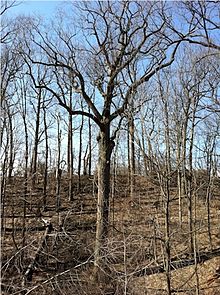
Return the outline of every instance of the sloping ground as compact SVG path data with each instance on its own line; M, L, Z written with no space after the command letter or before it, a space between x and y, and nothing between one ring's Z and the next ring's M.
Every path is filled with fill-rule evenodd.
M216 276L216 269L218 269L220 265L220 257L216 257L206 261L203 263L198 265L196 270L195 266L190 266L178 269L172 272L171 278L171 282L173 294L183 294L187 295L196 294L196 285L199 284L199 294L204 295L220 295L220 276ZM133 278L130 285L132 290L133 294L138 294L142 295L149 294L154 295L167 294L166 289L166 278L164 273L141 277L137 278Z
M106 245L108 254L105 258L109 269L109 281L99 286L92 281L92 265L95 234L96 212L96 187L92 179L83 178L81 192L74 191L74 201L70 203L67 197L67 184L64 179L61 188L62 209L55 213L55 201L53 182L50 186L47 210L43 212L41 204L42 196L41 184L33 191L28 191L25 226L25 247L22 249L22 228L24 224L22 219L24 200L22 186L17 183L8 187L6 201L4 227L6 228L2 232L3 249L2 254L2 272L3 294L18 294L21 288L25 287L24 294L137 294L166 294L166 277L164 273L164 225L165 219L163 198L160 188L154 178L136 177L135 194L130 200L126 176L120 176L116 180L113 194L111 198L110 223L110 234ZM182 227L179 226L178 215L178 200L175 185L171 188L170 219L170 231L171 257L173 261L171 286L175 294L195 294L196 279L202 294L213 294L218 289L219 279L211 280L219 263L219 253L212 254L209 237L207 233L207 211L204 200L198 193L196 200L196 211L194 227L196 234L197 255L209 253L210 257L198 264L197 273L193 264L193 259L188 250L189 234L186 202L184 199L183 222ZM218 249L220 243L219 226L220 190L217 182L211 205L210 213L211 219L211 236L213 249ZM45 231L45 221L51 222L53 230L48 234L46 243L41 251L33 273L32 281L28 282L22 287L22 279L25 271L34 258ZM187 264L187 260L192 262Z

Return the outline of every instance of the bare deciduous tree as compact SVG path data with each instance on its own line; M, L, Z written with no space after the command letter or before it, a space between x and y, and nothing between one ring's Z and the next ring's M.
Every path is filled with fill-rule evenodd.
M189 26L189 30L183 33L177 31L174 27L169 9L164 2L141 2L137 1L127 2L122 1L110 2L83 2L75 3L75 8L78 12L82 20L80 24L82 31L79 36L70 30L61 28L62 20L58 27L54 27L51 35L35 24L30 34L26 33L26 50L22 53L25 61L29 67L29 71L36 88L43 88L50 92L57 100L60 105L68 111L71 116L78 115L87 117L95 122L99 131L97 138L99 147L98 166L98 190L95 258L95 266L100 269L104 267L104 255L102 247L108 236L110 180L110 170L111 156L115 143L116 134L120 127L121 121L137 89L160 71L170 66L174 61L177 50L183 40L189 42L194 39L195 25ZM85 111L79 105L79 109L73 109L63 95L60 76L71 78L74 93L82 98L91 112ZM39 84L32 67L37 64L43 65L54 79L52 84L43 74ZM138 74L131 78L130 69L135 66L139 69ZM95 99L91 94L91 86L95 88ZM113 120L117 126L115 130L111 130Z

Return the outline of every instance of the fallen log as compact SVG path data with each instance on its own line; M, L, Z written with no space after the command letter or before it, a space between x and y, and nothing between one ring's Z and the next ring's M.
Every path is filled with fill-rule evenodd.
M175 257L171 259L170 264L170 271L174 270L192 265L194 265L195 261L195 258L186 258L186 256L190 257L191 256L185 254L181 257ZM134 275L138 277L155 274L156 273L161 273L165 272L165 267L163 263L161 263L157 266L149 267L145 267L135 272ZM202 263L214 257L220 256L220 247L211 251L197 252L196 255L196 259L197 263ZM193 256L192 254L191 257Z
M17 228L8 227L4 228L4 232L8 233L17 232L21 232L25 229L26 232L32 232L45 231L45 226L31 226L23 228L21 227L15 227Z
M23 281L23 286L25 285L26 281L32 281L32 277L35 269L36 264L38 263L41 251L43 250L47 241L48 236L51 232L53 229L51 222L47 222L46 224L46 228L43 236L36 251L33 259L29 265L28 266L24 274Z
M68 227L69 232L71 229L72 231L79 230L91 230L95 229L96 226L95 221L91 221L93 222L88 222L71 224L71 227ZM25 230L27 232L40 232L45 231L45 226L28 226L30 227L26 227ZM24 229L22 227L10 228L12 227L8 227L4 228L4 230L5 233L22 232Z

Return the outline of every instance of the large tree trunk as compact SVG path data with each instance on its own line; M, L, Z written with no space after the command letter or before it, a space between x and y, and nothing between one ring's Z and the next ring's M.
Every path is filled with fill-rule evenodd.
M95 250L95 260L94 260L96 275L99 269L104 268L105 250L106 249L104 244L108 235L109 213L109 206L110 184L110 160L112 152L114 145L114 141L110 137L110 125L106 124L102 129L99 134L98 140L99 146L98 174L98 190L97 213L96 235Z

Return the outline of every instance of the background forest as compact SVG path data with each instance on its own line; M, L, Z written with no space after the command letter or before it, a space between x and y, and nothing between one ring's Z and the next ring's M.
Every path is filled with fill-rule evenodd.
M18 1L1 1L1 172L1 279L2 294L186 294L219 294L220 284L220 147L219 49L219 29L220 1L67 1L60 6L55 17L50 19L22 14L15 17L9 16Z

